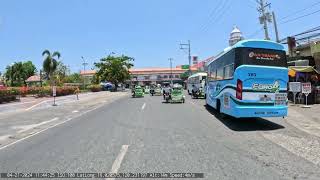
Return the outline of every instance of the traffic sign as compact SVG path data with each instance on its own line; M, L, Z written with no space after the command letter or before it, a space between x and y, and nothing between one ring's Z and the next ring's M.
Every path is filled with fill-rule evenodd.
M294 93L301 92L301 83L299 82L289 82L289 91L294 92Z
M308 106L307 99L308 101L308 96L311 92L312 91L311 87L311 83L309 82L307 83L301 83L302 87L302 93L305 94L306 98L306 105L302 107L305 108L310 108L310 106Z
M302 93L306 94L310 94L311 92L311 83L309 82L307 83L301 83L302 87Z

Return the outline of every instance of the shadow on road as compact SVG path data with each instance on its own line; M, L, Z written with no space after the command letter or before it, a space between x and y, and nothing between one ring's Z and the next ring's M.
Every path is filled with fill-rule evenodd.
M268 131L280 129L286 128L284 126L277 124L262 118L236 118L226 115L222 115L218 113L215 109L205 105L205 107L209 113L213 115L221 122L230 129L234 131Z

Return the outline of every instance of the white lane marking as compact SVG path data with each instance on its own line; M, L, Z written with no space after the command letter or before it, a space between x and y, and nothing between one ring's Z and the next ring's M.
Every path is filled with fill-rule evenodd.
M143 111L146 105L146 103L144 103L141 108Z
M14 129L23 129L17 132L20 133L22 133L29 130L45 124L55 121L59 119L60 118L56 117L48 121L41 122L37 124L26 125L22 126L17 126L11 127Z
M55 127L65 123L72 120L85 114L89 112L97 109L105 105L106 104L102 104L92 109L86 111L75 116L64 121L49 127L30 135L18 140L1 147L0 146L0 150L4 149L13 145L17 143L27 139L43 132L47 130Z
M73 110L75 111L72 111L72 113L76 113L80 111L77 110Z
M11 104L5 104L0 106L0 107L13 106L18 106L19 105L32 103L37 102L35 100L33 101L22 102L18 102Z
M128 149L129 145L122 145L120 152L114 162L112 166L110 174L111 173L117 173L121 165L123 159ZM113 180L115 178L105 178L109 180Z
M25 109L26 111L30 110L35 107L43 103L51 101L49 100L45 100L43 101L38 103L30 107Z

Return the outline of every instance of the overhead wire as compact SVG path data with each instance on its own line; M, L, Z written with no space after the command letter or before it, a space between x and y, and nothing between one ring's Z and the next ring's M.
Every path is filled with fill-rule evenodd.
M292 15L296 15L296 14L304 11L314 7L315 6L320 4L320 1L316 1L318 2L312 4L309 6L302 9L296 11L285 16L279 19L283 20L288 18L292 16Z
M279 25L285 24L290 22L295 21L302 18L315 14L320 12L320 10L318 10L313 12L300 16L299 16L295 18L290 19L285 21L280 22Z
M224 0L220 0L212 10L210 11L208 19L201 27L201 29L200 27L201 31L206 28L207 25L212 18L218 11L225 1Z
M211 19L210 23L209 22L205 29L203 29L203 31L204 33L208 31L210 27L211 24L212 27L212 21L213 23L216 22L222 18L227 11L225 10L229 9L232 4L231 0L226 0L223 2L225 2L221 8L219 13L215 17Z

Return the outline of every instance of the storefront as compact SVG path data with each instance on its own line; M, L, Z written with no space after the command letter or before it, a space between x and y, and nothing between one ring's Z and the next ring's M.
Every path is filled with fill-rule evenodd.
M319 74L320 72L316 70L313 66L289 66L289 82L298 82L305 83L310 82L312 87L312 90L307 99L309 104L320 104L320 76ZM306 99L306 96L300 92L296 94L296 102L299 103L305 103ZM293 95L290 91L289 94L289 100L293 101Z

